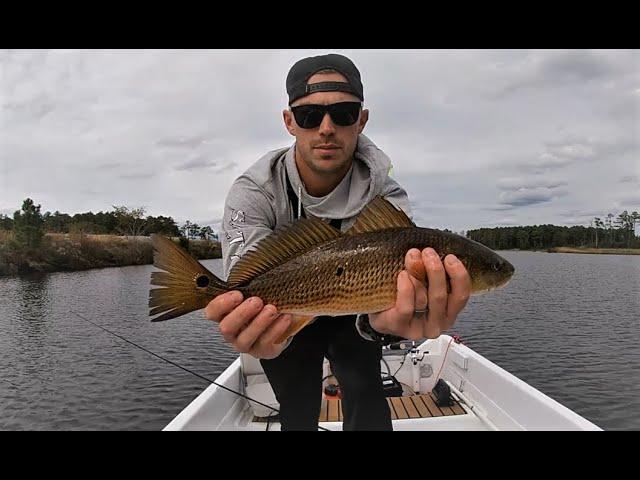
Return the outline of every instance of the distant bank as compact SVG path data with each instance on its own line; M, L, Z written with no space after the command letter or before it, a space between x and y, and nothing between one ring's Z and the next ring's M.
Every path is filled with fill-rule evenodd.
M640 249L630 248L583 248L561 247L552 247L547 250L547 252L554 253L569 253L592 254L604 254L627 255L640 255Z
M18 248L5 239L0 238L0 276L38 272L73 271L110 267L153 264L153 250L149 236L126 236L83 234L63 234L47 233L44 238L41 246L36 249L28 250ZM221 248L219 242L207 240L189 240L176 238L173 240L187 249L197 259L221 258Z

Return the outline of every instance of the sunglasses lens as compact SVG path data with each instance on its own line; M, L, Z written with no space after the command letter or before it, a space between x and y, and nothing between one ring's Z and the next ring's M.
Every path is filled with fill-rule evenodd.
M360 102L342 102L326 106L322 105L304 105L291 108L297 124L302 128L308 129L317 128L322 123L325 113L329 113L333 122L339 126L349 126L354 124L358 119L361 106Z
M349 126L354 124L358 120L361 103L355 102L344 102L331 105L328 107L332 119L335 124L339 126Z
M301 127L306 129L317 128L322 122L325 112L321 106L313 105L305 105L292 108L293 113L297 124Z

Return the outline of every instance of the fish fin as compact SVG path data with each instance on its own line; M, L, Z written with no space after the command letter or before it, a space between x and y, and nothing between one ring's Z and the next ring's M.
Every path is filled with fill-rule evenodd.
M393 228L415 227L414 223L402 210L398 209L387 200L380 196L378 196L366 206L357 218L353 226L345 232L345 235L354 235L362 233L383 230Z
M316 316L293 315L292 321L287 330L280 335L275 341L274 343L279 344L284 342L290 337L295 335L313 320Z
M205 307L216 296L229 290L227 284L218 278L203 266L199 262L168 238L157 234L152 234L151 239L154 249L154 266L165 271L163 272L151 272L151 284L163 287L149 290L149 316L163 314L150 320L154 322L168 320Z
M256 247L243 255L234 265L228 277L228 285L233 286L240 285L308 250L315 246L340 237L342 233L330 225L317 218L310 219L302 218L291 224L276 228L274 232L259 242Z

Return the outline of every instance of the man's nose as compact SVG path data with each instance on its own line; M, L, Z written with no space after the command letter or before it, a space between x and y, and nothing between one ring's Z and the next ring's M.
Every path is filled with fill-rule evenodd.
M330 135L336 132L336 128L330 117L328 111L324 116L322 121L319 127L319 134L325 136Z

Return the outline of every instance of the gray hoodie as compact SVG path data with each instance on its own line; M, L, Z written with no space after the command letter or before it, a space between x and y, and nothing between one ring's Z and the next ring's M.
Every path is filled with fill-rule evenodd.
M391 163L389 157L364 135L359 135L352 167L342 181L334 190L324 197L312 197L306 190L299 176L294 157L295 145L267 153L234 181L228 193L224 209L221 240L225 279L235 261L273 231L276 227L290 223L297 217L287 194L287 176L305 212L322 219L342 219L341 230L345 231L354 223L357 216L367 204L379 194L411 216L409 201L406 192L390 177Z

